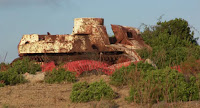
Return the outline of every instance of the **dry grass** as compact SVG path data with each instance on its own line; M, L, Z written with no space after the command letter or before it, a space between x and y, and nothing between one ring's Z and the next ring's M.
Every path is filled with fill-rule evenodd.
M150 105L147 104L141 105L134 103L128 103L125 99L125 97L129 96L129 88L128 86L124 86L120 88L111 85L112 89L119 94L118 98L111 101L102 100L100 101L95 101L84 103L72 103L69 98L72 88L73 84L71 83L52 84L40 83L32 84L34 83L25 83L27 84L22 84L14 86L8 86L1 88L0 89L0 107L7 106L15 108L23 108L21 107L28 108L144 108L148 107L161 108L170 108L168 107L175 108L173 107L180 108L184 107L187 108L196 108L200 105L200 101L184 102L180 102L170 103L160 102L156 104ZM89 76L86 76L78 78L80 82L86 81L90 83L95 81L99 81L102 79L106 82L108 83L110 81L109 76L103 75L93 75Z

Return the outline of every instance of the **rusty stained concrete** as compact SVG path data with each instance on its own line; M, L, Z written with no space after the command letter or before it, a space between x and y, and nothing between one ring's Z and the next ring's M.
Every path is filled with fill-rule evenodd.
M118 43L126 45L130 45L126 47L129 47L133 49L140 49L145 47L149 48L151 47L146 44L145 43L140 35L140 33L138 29L131 27L124 26L118 25L111 25L117 41L116 44Z
M61 53L80 52L91 52L97 50L102 51L106 50L106 49L105 45L109 45L110 44L108 35L107 34L106 29L103 25L104 20L101 18L76 18L74 24L74 26L73 31L71 35L40 35L36 34L24 35L21 40L18 46L18 49L19 55L34 53Z
M138 29L131 27L122 26L118 25L111 25L115 36L112 43L108 40L112 38L109 38L107 33L106 28L104 25L104 19L102 18L78 18L74 19L74 26L72 34L62 35L40 35L36 34L24 35L21 40L18 46L18 49L19 55L34 53L60 53L81 52L91 52L96 51L101 52L118 51L122 51L124 52L135 60L139 60L141 59L139 55L133 50L138 49L140 49L146 47L146 48L150 48L150 46L146 45L140 35L140 33Z
M58 35L52 36L46 35L44 40L39 40L40 35L38 35L34 34L34 38L32 37L33 35L24 35L18 47L19 53L58 53L75 52L80 52L89 51L93 51L90 46L91 46L88 36L80 35ZM33 38L34 40L30 41L29 40ZM79 46L78 47L78 48L75 47ZM36 38L37 36L37 40ZM26 39L26 43L25 41ZM28 44L27 42L28 40Z

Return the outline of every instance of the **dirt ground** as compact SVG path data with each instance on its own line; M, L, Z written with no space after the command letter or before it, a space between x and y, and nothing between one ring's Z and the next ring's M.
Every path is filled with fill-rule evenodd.
M114 91L119 94L119 98L112 100L114 101L106 101L104 100L97 102L96 101L84 103L71 103L70 99L69 99L73 84L71 83L54 84L38 83L25 83L27 84L22 84L14 86L10 86L2 87L0 89L0 107L7 108L129 108L148 107L147 105L143 106L133 103L129 103L125 101L125 97L128 96L129 88L125 86L125 87L121 88L117 88L113 86L111 86ZM200 102L198 101L192 101L194 102L178 103L174 104L176 105L170 104L166 104L161 102L161 103L153 105L152 107L162 108L166 107L182 107L189 108L187 107L194 108L199 108L200 106ZM103 75L92 75L90 76L86 76L79 78L79 81L86 81L90 83L96 81L98 81L102 79L107 82L109 82L109 76Z

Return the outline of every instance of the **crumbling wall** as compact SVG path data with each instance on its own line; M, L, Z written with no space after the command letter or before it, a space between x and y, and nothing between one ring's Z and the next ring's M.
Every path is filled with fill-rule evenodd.
M35 34L33 35L24 35L21 41L18 46L18 51L21 57L24 54L45 53L55 53L78 52L90 52L94 51L91 47L90 41L88 36L82 35L51 35L41 36L44 38L40 40L40 35ZM34 39L33 37L34 35Z
M111 25L112 27L112 29L116 38L116 42L115 44L121 43L119 44L130 45L126 47L131 47L133 49L141 49L146 47L147 48L151 49L150 46L149 46L146 44L145 43L140 35L140 31L136 28L124 26L118 25Z
M89 35L90 42L92 46L93 49L101 51L107 50L105 48L105 45L109 45L110 44L108 35L106 29L106 27L104 25L104 19L102 18L76 18L74 21L74 26L73 30L72 35L80 35L84 34L85 35Z
M104 19L102 18L75 18L74 21L74 25L72 34L60 35L52 35L48 32L47 35L40 35L36 34L24 35L21 40L18 46L18 51L20 56L23 56L25 54L36 54L41 53L39 54L48 53L65 53L86 52L113 52L112 56L116 54L122 54L124 59L120 58L123 59L120 61L127 61L127 58L133 61L137 61L141 60L141 58L135 51L135 49L150 48L150 46L146 45L143 40L138 29L131 27L124 26L118 25L111 25L115 36L110 41L107 33L106 28L104 25Z

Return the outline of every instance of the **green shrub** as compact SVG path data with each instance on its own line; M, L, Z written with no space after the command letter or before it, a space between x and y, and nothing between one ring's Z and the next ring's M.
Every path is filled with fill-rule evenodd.
M199 73L200 73L200 60L196 60L193 56L189 57L188 56L187 61L186 59L183 63L182 61L180 65L181 73L182 73L186 76L196 75L195 76Z
M66 69L60 68L58 69L53 69L52 72L48 72L46 76L45 77L45 82L50 83L59 83L63 81L71 82L75 82L76 80L75 74L69 71L64 70Z
M89 84L86 82L82 82L74 84L72 90L70 97L71 101L74 102L85 102L97 100L98 101L102 99L113 99L116 95L110 86L108 86L105 82L101 80L100 82L96 82Z
M19 74L23 74L27 72L31 74L35 74L37 71L41 71L41 69L40 65L35 63L35 62L30 60L28 57L24 57L22 60L18 60L12 64L12 67L13 71L17 72Z
M170 41L170 43L174 44L173 43L173 42L178 44L179 41L179 47L180 45L182 46L187 45L186 43L190 42L188 43L193 43L197 45L197 38L194 38L194 33L189 26L188 22L185 20L180 18L176 18L171 20L162 22L160 21L157 22L157 25L148 27L149 26L145 26L145 29L143 33L142 34L143 38L149 43L155 43L153 42L158 40L152 40L151 38L158 37L158 35L163 34L168 35L169 37L173 36L177 36L176 37ZM159 40L165 39L164 41L167 42L167 40L165 38L161 38L161 36ZM175 38L179 38L178 40ZM184 43L186 41L188 42Z
M128 84L130 81L134 81L132 80L134 79L136 74L138 74L138 71L143 71L141 70L145 71L150 70L154 70L154 67L151 65L147 63L144 63L140 62L138 63L135 65L136 64L131 64L131 65L127 67L123 67L115 71L110 78L111 79L110 84L117 86L120 86Z
M132 86L130 90L130 95L127 99L130 101L133 101L139 103L153 103L164 100L169 102L176 101L188 101L195 100L199 99L199 90L198 86L196 82L196 77L192 76L187 80L186 79L183 74L179 73L178 72L167 67L164 69L160 69L148 71L141 71L141 73L138 77L137 82L136 81L132 83Z
M152 51L145 51L145 49L141 51L138 51L142 58L149 58L154 61L158 68L164 68L167 66L171 66L178 65L182 62L186 60L188 56L192 56L199 60L200 56L200 49L197 43L197 38L193 38L194 34L190 29L188 22L186 20L179 18L178 20L177 18L172 20L163 22L157 22L157 25L153 26L146 26L144 30L145 31L141 33L141 35L146 43L152 47Z
M11 67L9 70L2 72L0 72L0 81L4 82L3 85L14 85L20 83L25 83L26 81L23 76L22 74L18 74L18 72L14 71Z
M192 31L191 30L189 25L187 21L181 18L176 18L174 19L169 21L161 22L162 21L157 22L157 25L161 27L158 27L158 29L160 32L164 32L171 35L175 35L179 37L184 40L184 39L188 39L191 43L195 43L195 44L197 43L197 39L195 38L194 37L194 32Z
M31 74L35 74L37 71L41 71L41 68L39 64L35 64L35 62L30 60L30 59L25 57L21 60L19 60L13 63L12 66L4 64L1 64L1 67L5 67L7 69L2 69L5 71L0 72L0 82L4 82L2 83L0 83L0 86L9 85L14 85L20 83L25 83L26 81L24 77L23 78L23 74L27 72Z
M4 87L6 85L2 82L0 82L0 87Z
M200 91L200 74L199 72L196 76L197 81L196 82L199 89Z
M1 63L0 64L0 71L5 71L10 68L10 64L7 64L3 62Z

